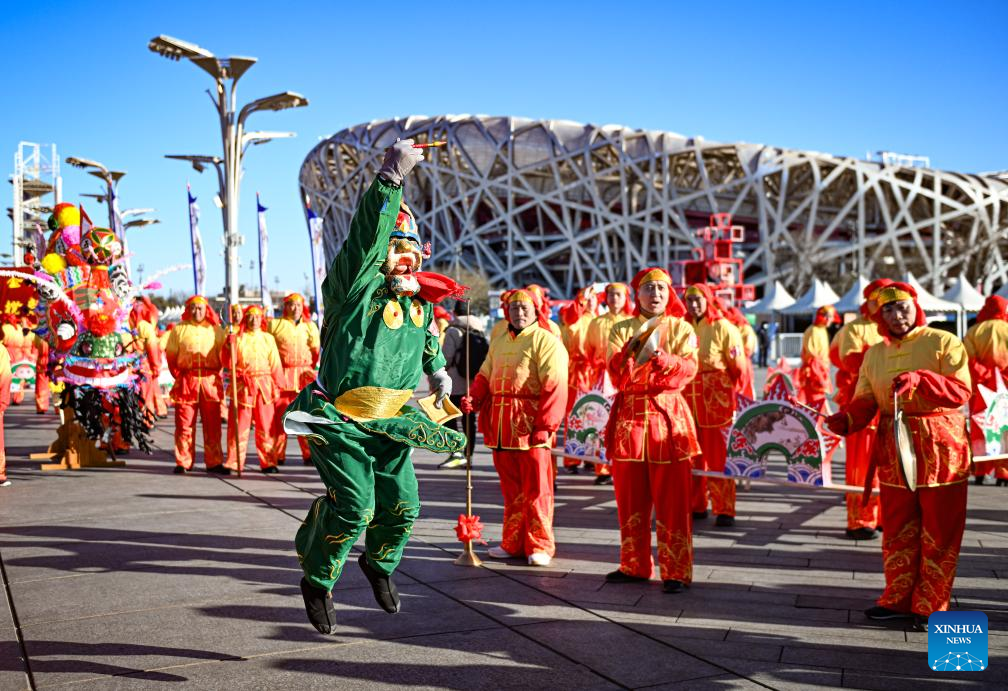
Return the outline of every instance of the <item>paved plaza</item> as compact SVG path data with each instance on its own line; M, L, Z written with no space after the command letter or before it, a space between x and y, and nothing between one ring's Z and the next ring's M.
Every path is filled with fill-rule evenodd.
M357 688L524 689L683 688L687 689L844 687L882 689L1008 685L1008 574L1007 489L970 486L968 519L952 607L986 612L990 620L990 669L974 673L932 673L927 666L927 634L868 622L862 614L882 589L880 541L852 542L843 538L844 512L841 494L758 485L740 493L736 526L718 530L710 519L696 525L694 584L682 595L663 595L660 582L613 586L602 579L619 559L616 510L611 487L595 486L589 474L559 477L556 508L557 558L549 569L487 560L481 569L452 565L461 548L452 530L465 499L464 471L436 469L441 457L415 450L423 509L396 579L402 594L402 612L391 617L378 609L364 576L350 560L335 593L341 626L336 636L322 637L306 622L298 586L300 574L293 550L293 535L322 483L296 456L278 475L264 476L253 466L244 478L172 474L170 420L159 423L154 457L129 456L126 469L42 473L27 454L43 450L53 436L57 421L24 405L6 412L7 454L12 487L0 490L0 555L6 596L0 604L0 688ZM500 537L501 497L487 450L475 455L474 502L491 543Z

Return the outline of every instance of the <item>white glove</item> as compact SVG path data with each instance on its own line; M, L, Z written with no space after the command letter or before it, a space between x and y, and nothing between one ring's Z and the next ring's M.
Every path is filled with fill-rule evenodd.
M452 391L452 380L444 367L431 374L431 379L434 390L437 396L435 402L435 407L442 408L444 399L450 396Z
M423 150L414 148L414 140L410 138L403 140L399 140L385 151L384 158L378 173L389 182L396 186L401 186L405 177L419 161L424 160Z

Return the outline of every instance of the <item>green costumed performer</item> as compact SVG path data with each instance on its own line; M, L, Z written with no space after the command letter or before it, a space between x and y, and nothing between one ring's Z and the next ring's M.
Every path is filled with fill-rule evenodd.
M391 576L397 566L419 510L418 486L410 456L413 447L444 453L459 451L466 445L465 435L436 424L419 410L406 406L423 373L430 377L439 407L452 390L437 336L432 332L433 304L450 296L461 297L465 289L444 276L417 271L427 250L421 244L412 213L402 200L403 178L424 156L409 138L387 148L380 171L358 205L342 248L330 267L322 288L325 318L321 334L321 355L318 378L299 393L284 415L284 428L288 435L303 436L309 441L312 460L328 493L316 499L295 538L297 552L304 574L300 584L309 621L324 635L335 631L335 613L330 593L356 540L365 528L365 548L358 561L372 587L378 604L388 613L397 613L401 602Z

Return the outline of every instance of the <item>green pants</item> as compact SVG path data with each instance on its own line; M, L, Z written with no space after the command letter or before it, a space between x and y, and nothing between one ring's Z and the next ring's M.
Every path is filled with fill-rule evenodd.
M309 437L311 458L327 489L327 495L316 499L295 537L297 553L306 578L314 586L330 590L339 578L347 556L362 531L366 528L365 547L369 564L382 574L391 574L397 566L420 508L417 481L410 458L411 447L386 436L366 431L351 422L338 425L311 425L313 435Z

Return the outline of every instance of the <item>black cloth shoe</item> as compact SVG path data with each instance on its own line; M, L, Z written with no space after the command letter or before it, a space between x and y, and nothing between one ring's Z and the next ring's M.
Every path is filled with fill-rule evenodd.
M674 594L682 592L684 590L685 586L683 582L676 580L671 579L667 580L664 580L662 589L664 593Z
M618 569L607 574L605 577L606 582L613 583L624 583L645 582L651 579L643 577L630 575Z
M718 527L730 527L734 526L735 522L735 518L733 516L725 515L718 515L716 518L715 525Z
M613 481L611 475L600 475L595 478L594 483L596 485L611 485Z
M1000 478L996 480L996 487L1008 486L1008 479L1007 479Z
M176 474L185 474L190 471L189 470L189 469L182 467L184 466L176 465L174 468L173 473Z
M227 476L231 474L231 469L227 468L222 464L221 464L208 468L206 472L213 474L217 474Z
M311 624L322 634L332 634L335 628L336 618L331 593L312 585L303 577L300 582L300 587L303 597L306 613Z
M911 613L901 612L880 606L874 606L864 611L865 616L869 619L879 621L902 619L908 619L913 616Z
M279 472L277 466L269 466L260 469L263 474L278 474Z
M914 621L912 626L913 630L923 632L928 632L928 616L918 614L914 614L913 617Z
M702 511L696 511L692 512L692 516L693 520L702 520L708 518L708 513L707 509Z
M564 466L564 469L567 474L575 475L579 474L579 466Z
M388 613L397 613L400 608L400 598L396 587L389 576L383 575L368 564L366 554L362 553L358 560L361 569L371 585L376 602Z
M974 479L974 484L977 485L983 485L984 483L984 477L986 476L981 475L979 476L975 476Z
M848 539L857 540L872 540L877 538L876 530L866 527L863 527L855 529L848 529L845 531L845 535Z

